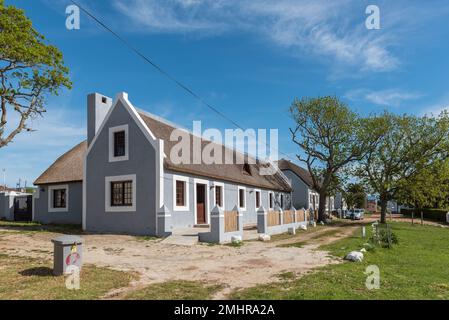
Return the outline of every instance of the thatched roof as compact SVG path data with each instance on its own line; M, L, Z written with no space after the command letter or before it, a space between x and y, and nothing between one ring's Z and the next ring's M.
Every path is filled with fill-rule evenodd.
M85 155L87 151L87 142L83 141L67 152L61 156L43 173L34 181L35 185L45 184L62 183L79 181L83 181L84 159Z
M146 113L138 112L144 122L157 138L164 140L164 151L167 156L164 162L164 168L168 170L196 175L207 178L228 181L240 184L262 188L289 192L291 189L288 183L279 172L273 175L260 175L260 169L268 164L257 161L255 164L249 163L250 174L244 173L243 164L224 164L225 151L231 152L235 159L237 152L216 144L216 145L222 148L222 164L175 164L170 161L170 149L178 142L170 140L170 136L173 130L178 128L161 119ZM54 162L34 183L38 185L45 184L78 181L83 181L83 173L84 159L87 149L87 143L84 141L63 155ZM210 142L202 140L202 150ZM193 139L199 138L189 133L192 147ZM191 151L191 161L193 156Z
M173 130L177 129L175 126L159 120L147 114L140 113L141 117L157 138L164 140L164 150L167 157L164 162L165 168L179 172L183 172L206 177L228 181L258 187L277 190L287 191L291 190L289 185L279 172L273 175L261 175L261 169L269 164L253 159L249 162L249 156L245 156L220 144L213 144L222 150L221 164L193 164L193 152L190 152L190 164L175 164L170 161L170 151L173 146L179 142L170 140L170 136ZM236 163L235 159L239 154L242 158L246 157L249 168L250 174L246 174L243 169L243 162ZM225 164L225 152L230 152L233 156L234 164ZM201 142L201 151L212 142L203 139ZM190 133L191 149L193 151L193 139L200 139Z
M283 159L282 159L278 161L278 166L280 170L289 170L296 174L300 179L304 181L305 184L311 188L313 188L313 181L311 176L308 170L297 165L290 161Z

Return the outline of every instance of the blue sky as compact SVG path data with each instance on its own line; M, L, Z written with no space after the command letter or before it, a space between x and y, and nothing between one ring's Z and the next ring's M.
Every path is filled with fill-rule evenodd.
M400 0L396 1L252 0L79 0L83 5L170 73L189 86L228 116L248 128L279 128L279 150L293 156L297 151L287 128L293 125L287 109L295 97L326 95L338 95L360 114L367 114L387 110L399 113L436 113L449 104L449 48L447 19L449 15L449 3L445 0L424 1ZM65 8L71 3L67 0L6 0L6 4L24 8L37 30L62 51L74 85L72 90L48 99L47 113L44 118L33 121L32 126L37 132L23 134L7 147L0 149L0 169L5 168L7 183L14 187L19 178L30 183L59 156L85 137L86 95L91 92L99 92L112 97L119 91L127 91L133 105L190 128L193 120L202 120L203 126L223 129L232 127L158 73L85 15L81 15L81 30L66 30L65 25ZM365 29L365 9L371 3L380 7L381 30Z

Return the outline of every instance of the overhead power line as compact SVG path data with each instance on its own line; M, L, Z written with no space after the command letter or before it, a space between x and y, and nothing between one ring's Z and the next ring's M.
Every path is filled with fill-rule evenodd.
M121 36L89 11L74 0L70 0L73 4L80 8L82 11L96 22L102 27L109 32L121 42L129 49L148 63L164 76L173 82L179 87L201 103L205 106L227 121L231 123L236 127L244 131L246 129L237 123L237 122L226 115L205 100L198 94L186 85L181 82L174 77L149 58L135 47L129 43L126 39ZM291 160L293 160L289 155L278 150L274 150L282 154ZM267 142L267 146L270 147Z

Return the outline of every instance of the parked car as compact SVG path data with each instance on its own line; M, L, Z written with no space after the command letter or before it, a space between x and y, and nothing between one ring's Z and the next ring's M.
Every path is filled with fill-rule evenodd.
M364 218L364 209L353 209L350 216L352 220L363 220Z

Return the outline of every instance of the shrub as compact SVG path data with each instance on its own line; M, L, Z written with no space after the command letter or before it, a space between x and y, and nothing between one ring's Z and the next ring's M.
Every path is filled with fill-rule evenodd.
M385 225L377 224L377 226L370 239L370 243L384 248L391 248L393 244L398 244L399 241L397 235L391 231L391 229L390 225L386 224Z

